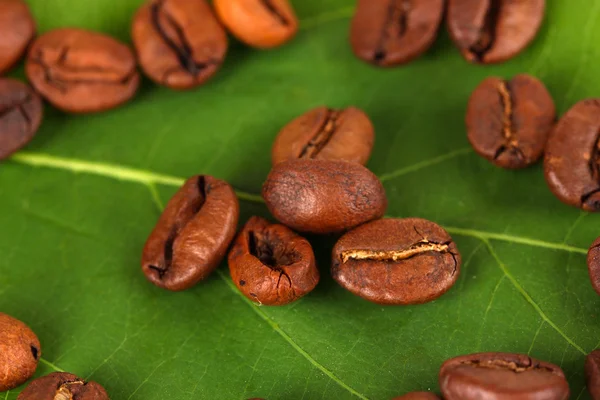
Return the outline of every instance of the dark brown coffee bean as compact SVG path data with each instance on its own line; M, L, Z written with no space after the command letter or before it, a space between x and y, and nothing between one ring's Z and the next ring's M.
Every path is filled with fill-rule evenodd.
M587 255L587 262L588 270L592 286L596 292L600 295L600 237L598 237L592 244L589 249Z
M251 46L264 49L279 46L294 37L298 29L298 21L293 9L288 0L213 0L215 10L221 21L231 33L241 41Z
M544 168L546 180L552 192L564 203L581 208L587 211L600 211L600 99L588 99L575 104L559 121L549 137L545 151Z
M142 256L142 270L149 281L160 287L175 291L188 289L207 277L223 259L235 233L239 215L239 204L233 188L226 182L207 175L190 177L168 203L157 224L147 240Z
M14 66L24 54L28 45L35 35L36 28L34 20L26 3L22 0L2 0L0 3L0 74L4 73Z
M109 400L109 396L101 385L92 381L86 381L72 374L64 372L55 372L43 377L36 379L30 383L24 391L18 396L17 400Z
M543 83L531 76L523 74L515 76L512 80L508 81L495 77L490 77L484 80L475 90L471 96L467 109L466 120L468 139L477 153L491 162L501 167L514 169L527 167L535 162L542 156L546 142L555 121L556 113L553 100Z
M356 228L342 236L334 247L332 254L332 276L342 287L367 300L381 304L395 304L399 305L424 303L436 299L450 289L458 277L460 271L461 257L452 239L445 230L435 223L417 218L396 219L388 218L367 223Z
M272 150L272 160L273 164L298 158L340 160L355 162L365 165L370 157L374 140L374 128L367 115L362 111L353 107L337 110L321 106L307 112L296 118L282 128L275 140Z
M531 358L527 355L506 353L480 353L457 357L447 361L442 365L439 378L442 394L445 400L478 400L483 399L506 400L567 400L569 396L569 387L563 372L558 366Z
M8 157L18 150L26 145L35 135L41 123L43 112L43 106L40 97L27 85L19 81L7 78L5 79L0 79L0 160Z
M34 42L27 57L26 68L27 77L38 92L56 107L67 112L84 113L103 111L113 108L127 101L133 97L139 85L139 78L133 53L127 46L106 35L77 28L65 28L51 31L37 38Z
M188 89L202 84L217 72L224 60L228 45L226 32L217 20L206 0L150 0L140 8L133 20L132 37L140 65L148 77L157 83L175 89Z
M312 247L308 241L283 225L273 224L260 217L251 217L235 240L228 257L229 267L232 279L240 291L251 300L260 304L269 305L283 305L297 300L314 289L319 280L319 276Z
M365 61L380 66L390 66L409 62L427 51L435 40L444 10L444 0L358 0L357 7L351 25L350 38L351 46L356 56Z
M35 373L41 354L41 348L39 340L33 331L26 325L22 322L4 313L0 313L0 392L10 390L19 386L29 379Z
M585 363L585 372L587 388L593 400L600 400L600 350L595 350L587 356Z
M487 64L502 62L512 58L526 48L535 37L543 21L545 10L545 0L448 0L447 22L449 33L465 59L470 62Z
M382 217L387 206L387 201L382 184L374 174L360 164L341 161L300 159L280 163L274 166L262 188L262 194L269 210L277 220L297 231L317 233L330 233L343 231L374 219Z
M399 397L395 397L395 398L391 400L442 400L438 396L430 392L413 392Z

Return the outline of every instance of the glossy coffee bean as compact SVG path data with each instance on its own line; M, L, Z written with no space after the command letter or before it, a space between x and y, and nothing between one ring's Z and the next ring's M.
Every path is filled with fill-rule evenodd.
M275 140L272 150L272 160L273 164L289 160L302 158L311 159L341 160L359 163L365 165L369 158L373 147L374 137L374 128L367 115L362 111L354 107L337 110L322 106L311 110L294 119L281 130Z
M204 0L150 0L140 8L134 18L132 28L132 37L140 65L147 76L155 82L173 89L188 89L202 84L215 74L223 62L228 48L227 35L217 20L209 4Z
M388 218L370 222L354 229L342 236L332 250L332 277L344 288L365 299L376 303L401 305L425 303L439 297L452 287L460 272L461 257L452 239L445 230L435 223L417 218L402 219Z
M109 396L101 385L92 381L86 381L72 374L64 372L55 372L46 376L36 379L30 383L24 391L18 396L17 400L109 400Z
M545 10L545 0L448 0L447 22L450 35L466 60L475 63L499 63L512 58L525 49L535 37L543 21Z
M21 58L24 54L28 45L35 35L36 28L34 20L26 3L22 0L0 0L0 74L3 74L13 67Z
M264 49L279 46L293 38L298 30L298 21L293 9L288 0L214 0L215 10L221 21L231 33L241 41L251 46Z
M239 215L239 204L233 188L226 182L207 175L190 177L168 203L157 224L146 242L142 256L142 269L147 279L154 284L165 289L176 291L188 289L207 277L223 259L235 233Z
M505 400L567 400L569 396L569 387L562 370L558 366L531 358L526 355L505 353L479 353L454 358L447 361L442 365L439 378L441 391L445 400L478 400L482 399Z
M374 219L382 217L388 204L383 186L376 176L360 164L341 161L300 159L281 163L274 166L262 188L262 195L269 210L277 220L295 230L303 232L322 233L340 232Z
M600 400L600 350L595 350L587 356L585 363L585 372L587 388L593 400Z
M544 165L545 177L551 191L564 203L581 208L587 211L600 211L600 99L588 99L575 104L559 121L549 137L545 151Z
M587 262L588 270L592 286L596 292L600 295L600 237L598 237L592 244L589 249L587 255Z
M522 74L508 81L495 77L490 77L484 80L475 90L469 100L466 117L466 122L468 138L476 152L497 166L514 169L527 167L537 161L542 156L547 139L555 122L556 114L554 103L552 98L542 82L531 76Z
M41 354L41 348L39 340L33 331L26 325L22 322L6 314L0 313L0 392L10 390L19 386L32 377L36 370Z
M0 78L0 160L8 157L18 150L26 145L35 135L41 123L43 112L43 107L41 99L38 94L33 91L31 87L17 80L6 78Z
M430 392L412 392L399 397L395 397L395 398L391 400L442 400L438 396Z
M304 238L298 235L284 225L272 224L260 217L252 217L245 225L235 240L228 257L229 267L232 279L240 291L252 301L265 305L284 305L299 299L314 289L319 280L319 273L316 267L314 254L310 243Z
M41 95L56 107L67 112L84 113L103 111L113 108L129 100L134 96L139 84L139 78L133 53L127 46L106 35L77 28L66 28L51 31L37 38L32 45L26 61L26 73L30 82Z
M435 40L444 10L444 0L358 0L357 7L351 23L350 41L353 51L357 57L367 62L381 66L390 66L408 62L419 56L429 49Z

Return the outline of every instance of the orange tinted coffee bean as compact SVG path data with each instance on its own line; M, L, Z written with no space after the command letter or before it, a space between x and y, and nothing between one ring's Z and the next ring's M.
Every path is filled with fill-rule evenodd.
M0 0L0 74L4 73L14 66L24 54L28 45L35 35L36 28L34 20L26 3L22 0Z
M40 342L34 332L26 325L22 322L6 314L0 313L0 392L10 390L19 386L32 377L36 370L41 354Z

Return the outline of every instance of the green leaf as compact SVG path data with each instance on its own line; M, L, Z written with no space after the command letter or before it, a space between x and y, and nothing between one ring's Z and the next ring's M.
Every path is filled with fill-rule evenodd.
M518 351L562 366L571 384L573 399L588 399L583 380L584 355L600 345L599 298L591 288L584 259L587 247L599 233L600 215L589 215L559 203L547 189L540 165L521 171L505 171L491 165L469 150L463 123L467 98L479 81L492 74L507 77L524 71L545 81L561 113L582 98L597 95L599 85L600 1L576 8L568 1L548 0L546 24L531 47L514 60L498 66L474 66L464 62L444 31L432 49L422 59L394 69L376 69L354 58L348 45L348 25L354 2L348 0L296 0L295 4L303 27L294 41L277 50L259 51L232 44L225 66L207 85L190 92L174 92L146 82L133 102L117 110L97 115L71 116L48 108L40 133L28 148L0 166L0 309L28 323L40 337L44 355L37 376L62 369L103 384L113 399L243 399L256 396L272 399L387 399L411 390L436 390L439 365L450 356L481 351ZM184 178L201 172L228 180L242 193L242 223L253 214L268 216L266 208L255 198L270 167L270 144L282 125L304 111L322 103L336 108L354 104L369 113L376 127L376 145L369 167L383 179L390 201L389 216L419 216L443 224L454 237L465 260L456 287L436 301L420 306L384 307L368 303L337 286L329 276L329 253L335 237L313 238L323 279L315 291L296 303L283 307L258 307L245 300L234 287L225 264L206 281L183 293L170 293L148 284L140 271L139 260L142 247L164 204ZM142 0L29 0L42 32L58 26L80 26L100 30L127 40L131 17ZM0 398L16 400L17 389Z

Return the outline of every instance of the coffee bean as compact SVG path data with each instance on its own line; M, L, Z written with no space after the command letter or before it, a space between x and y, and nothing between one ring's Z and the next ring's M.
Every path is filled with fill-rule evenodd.
M367 62L381 66L390 66L409 62L429 49L435 40L444 10L444 0L358 0L357 7L351 23L350 40L352 49L357 57Z
M300 159L280 163L274 166L262 188L262 194L268 208L275 218L292 229L303 232L322 233L340 232L371 220L382 217L387 206L384 188L378 178L371 172L360 164L341 161Z
M545 0L528 0L524 1L506 0L448 0L447 21L450 36L466 60L473 63L499 63L512 58L525 49L535 37L543 21L545 10Z
M206 0L150 0L140 8L133 20L132 37L140 65L148 77L157 83L175 89L188 89L202 84L215 74L223 62L227 51L228 43L225 31L216 18Z
M565 400L569 399L569 387L562 370L558 366L531 358L527 355L504 353L481 353L457 357L447 361L442 365L439 378L442 394L445 400L478 400L483 399L506 400L528 399Z
M587 262L588 270L592 286L596 292L600 295L600 237L598 237L592 244L589 249L587 255Z
M8 157L18 150L26 145L35 135L41 123L43 112L43 106L40 97L27 85L17 80L5 78L5 79L0 78L0 160Z
M139 85L139 78L133 53L127 46L106 35L77 28L66 28L51 31L37 38L30 49L26 63L26 74L31 83L40 94L56 107L67 112L84 113L103 111L113 108L127 101L133 97Z
M147 240L142 256L142 270L149 281L160 287L175 291L187 289L204 279L215 269L225 256L228 247L234 237L239 215L239 204L233 188L226 182L207 175L190 177L168 203L157 224Z
M585 363L585 368L586 382L588 390L593 400L600 400L600 350L595 350L587 356Z
M19 386L29 379L35 373L41 354L41 348L39 340L33 331L26 325L22 322L4 313L0 313L0 392L10 390Z
M399 397L395 397L395 398L391 400L441 400L438 396L430 392L412 392Z
M575 104L559 121L555 128L550 134L545 151L544 168L546 180L552 192L564 203L581 208L587 211L600 211L600 99L588 99Z
M4 73L14 66L24 54L28 45L35 35L36 28L34 20L26 3L22 0L2 0L0 3L0 74Z
M319 280L319 276L312 247L308 241L283 225L273 224L260 217L251 217L235 240L228 257L229 267L232 279L240 291L252 301L265 305L283 305L297 300L314 289Z
M298 29L298 21L293 9L288 0L214 0L215 10L221 21L231 33L241 41L251 46L264 49L279 46L294 37Z
M92 381L86 381L72 374L64 372L55 372L46 376L36 379L30 383L24 391L18 396L17 400L109 400L109 396L101 385Z
M354 107L349 107L345 109L337 110L322 106L311 110L296 118L282 128L275 140L272 150L272 160L273 164L298 158L315 159L342 160L366 164L370 156L374 140L374 128L367 115L362 111Z
M546 142L555 121L556 113L553 100L542 82L531 76L523 74L515 76L512 80L508 81L495 77L490 77L484 80L475 90L471 96L467 109L466 120L468 138L475 151L483 157L500 167L513 169L526 167L534 163L542 156Z
M452 287L460 272L461 257L452 239L445 230L435 223L423 219L415 218L398 219L388 218L367 223L352 230L341 237L334 247L332 254L332 277L344 288L365 299L380 304L395 304L399 305L424 303L436 299Z

